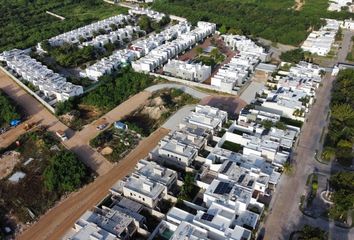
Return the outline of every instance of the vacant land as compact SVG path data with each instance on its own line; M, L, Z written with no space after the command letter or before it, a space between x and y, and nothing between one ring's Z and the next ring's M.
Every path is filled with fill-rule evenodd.
M186 105L191 104L195 104L200 101L178 89L164 89L154 93L150 98L146 105L141 108L130 115L126 117L121 121L128 125L130 129L135 131L143 136L148 136L159 127L173 114L180 108Z
M123 8L114 5L108 4L100 0L71 0L57 1L53 0L43 1L30 1L8 0L0 0L0 51L7 50L13 48L25 48L33 46L38 42L56 35L107 17L127 12L127 10ZM46 14L46 11L50 11L60 15L66 18L64 21L57 18Z
M203 1L193 0L181 0L177 1L171 0L158 0L153 3L153 8L160 11L185 17L194 23L201 20L215 22L221 29L225 29L231 33L241 33L247 35L251 34L255 37L260 37L285 44L298 45L307 37L309 31L319 28L323 22L320 18L348 18L354 14L343 12L327 12L328 0L308 0L298 11L293 8L294 4L294 0L264 0L260 1L250 0L234 0L230 1L216 0L207 0Z
M56 138L43 128L40 128L32 132L29 132L21 136L13 145L2 151L8 159L11 156L16 163L12 168L12 172L0 180L0 229L3 230L6 226L10 227L15 232L17 229L16 225L34 221L51 207L64 195L80 187L91 179L89 172L74 154L63 149Z
M134 131L117 129L113 127L109 128L111 129L106 130L101 133L95 138L90 141L91 146L98 149L100 153L106 157L109 161L113 162L117 162L127 155L129 152L137 146L141 138L139 134Z
M82 96L71 99L56 106L57 115L59 115L64 122L72 128L77 129L83 128L81 127L87 124L98 118L126 100L130 97L142 91L156 82L156 79L146 74L133 72L129 67L109 76L105 76L100 79L101 84L97 88Z

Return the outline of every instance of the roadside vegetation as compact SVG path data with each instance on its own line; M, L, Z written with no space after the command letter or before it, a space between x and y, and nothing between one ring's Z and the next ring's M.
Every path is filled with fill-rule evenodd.
M54 0L40 1L6 0L0 0L0 52L14 48L27 48L33 46L43 40L59 34L90 23L96 21L115 15L128 12L127 10L118 6L109 4L99 0L72 0L56 1ZM50 11L60 15L67 19L61 20L46 13L46 11Z
M24 224L36 220L50 208L63 196L79 188L93 179L90 172L82 162L77 159L76 155L64 149L56 138L44 128L38 128L19 137L17 141L8 148L3 150L0 154L7 153L8 161L16 161L14 168L0 179L0 233L5 226L10 227L14 232L17 224ZM24 176L15 180L9 180L18 174L22 174Z
M328 238L328 233L325 231L317 227L309 226L311 225L305 225L301 230L293 232L291 235L290 239L312 240L327 240Z
M181 90L177 89L164 89L154 93L150 98L148 103L130 115L127 116L121 121L128 125L129 129L133 130L141 135L145 137L148 136L157 129L172 115L179 109L186 105L198 103L200 101L185 93Z
M328 132L325 139L324 145L324 149L322 153L322 158L327 161L335 159L344 166L348 166L352 165L353 155L354 123L354 70L350 69L340 71L338 75L333 87L332 96L330 107L330 122L328 128Z
M334 191L331 197L331 201L335 203L329 210L329 217L342 222L346 222L348 215L354 208L354 172L340 172L330 177L330 186Z
M21 117L19 108L16 105L7 95L0 90L0 128L7 126L8 126L11 120L17 119Z
M347 12L327 12L328 0L316 0L306 1L299 12L293 8L294 4L294 0L265 0L261 1L247 0L232 0L234 1L210 0L201 1L195 0L156 0L152 5L154 9L167 13L185 17L193 23L201 20L217 23L222 32L227 32L248 35L252 35L255 37L261 37L276 42L293 45L298 45L305 40L309 32L314 29L319 29L324 22L321 18L327 18L346 19L354 15Z
M79 129L84 125L91 122L114 108L132 96L150 86L155 82L155 78L145 74L132 71L131 68L127 68L108 76L103 76L99 81L100 85L93 90L82 96L69 99L68 101L58 103L56 106L56 114L60 116L63 121L71 127L75 129Z

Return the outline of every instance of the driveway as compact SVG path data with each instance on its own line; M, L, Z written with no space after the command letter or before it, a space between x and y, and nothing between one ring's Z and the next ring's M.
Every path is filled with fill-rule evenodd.
M241 94L240 97L243 100L248 104L252 102L251 101L255 99L256 93L263 89L264 89L265 85L264 83L256 82L252 80L250 81L252 81Z
M195 109L195 105L187 105L189 106L185 106L180 109L167 120L163 125L164 128L169 129L173 131L177 129L179 125L185 117L187 117L190 113L192 111Z
M192 96L195 98L200 99L202 99L210 95L207 94L202 92L201 92L195 89L184 85L172 83L163 83L165 84L160 84L154 85L145 89L145 91L151 92L152 93L163 89L167 89L172 88L179 89Z

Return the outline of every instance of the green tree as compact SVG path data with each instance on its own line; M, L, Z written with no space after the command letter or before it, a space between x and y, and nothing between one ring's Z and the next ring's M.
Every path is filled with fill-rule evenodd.
M16 106L10 99L7 95L5 95L0 89L0 127L4 126L10 123L10 121L16 119L20 118L20 115Z
M326 149L325 147L321 155L321 156L323 160L328 161L333 160L335 157L335 149L334 149L330 147L326 147Z
M55 191L61 193L70 192L81 186L84 180L87 175L87 171L85 167L82 162L77 159L76 155L68 151L61 151L49 160L49 164L46 168L43 175L44 179L44 184L48 191L52 192Z
M280 55L280 59L283 61L293 63L298 63L300 61L304 60L305 56L303 50L299 48L296 49L287 51L288 52L284 52Z
M202 47L198 46L199 47L195 47L197 48L195 49L197 54L199 55L203 53L203 51L204 51Z
M269 120L263 120L261 123L264 128L268 130L272 128L270 127L273 127L273 122Z
M139 26L141 30L143 30L147 32L151 32L152 31L151 22L150 18L144 15L145 16L141 16L138 21L138 26Z
M220 34L226 34L227 30L226 26L224 25L222 25L219 29Z

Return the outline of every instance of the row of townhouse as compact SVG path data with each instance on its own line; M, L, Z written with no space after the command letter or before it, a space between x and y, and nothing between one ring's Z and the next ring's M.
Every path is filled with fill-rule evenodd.
M187 22L179 22L178 24L171 26L164 30L159 33L151 35L148 38L137 41L130 46L129 49L135 51L138 57L139 58L140 58L148 54L154 49L163 44L174 39L183 34L190 31L191 27L191 25Z
M283 71L279 71L277 76L272 81L270 85L274 86L277 90L263 90L262 95L258 99L259 107L257 104L256 108L266 110L273 113L281 115L283 117L301 121L304 121L305 114L309 112L310 106L314 103L316 95L316 90L320 85L324 71L325 70L317 65L305 62L300 62L300 63L290 68L288 72Z
M238 53L235 57L233 57L229 63L225 64L219 68L217 73L211 78L211 85L218 89L223 90L221 91L231 92L244 84L255 70L257 66L261 61L263 62L268 60L269 55L263 47L257 45L256 43L244 36L234 35L222 35L223 38L226 44Z
M119 68L128 64L136 58L136 56L134 52L130 50L125 49L123 50L118 50L108 57L106 57L100 60L94 64L90 66L85 69L85 72L81 72L80 75L83 77L87 77L92 80L97 81L98 81L100 77L107 74L111 74L113 70L119 69Z
M119 42L122 43L125 41L131 41L134 33L138 33L140 31L140 27L138 26L131 26L129 25L119 29L115 31L112 31L107 34L99 35L95 37L90 41L84 42L83 45L86 46L93 46L97 48L100 47L104 47L106 44L111 43Z
M170 76L176 77L191 81L198 82L202 82L209 78L211 74L211 66L204 65L200 63L189 63L182 61L172 59L174 60L169 60L167 64L164 65L163 70L164 74Z
M312 31L307 38L303 43L301 47L304 51L307 51L313 54L316 54L320 56L326 56L331 50L332 45L335 41L335 37L340 27L341 23L341 22L336 20L330 19L325 19L326 21L326 25L322 27L317 31Z
M183 52L204 39L214 33L216 29L216 25L212 23L204 22L198 22L196 28L181 35L176 39L170 42L164 44L156 48L147 54L147 55L132 63L132 66L135 71L142 72L153 72L158 68L162 66L171 59L174 58Z
M49 44L53 46L59 46L65 43L76 44L80 43L80 39L88 40L93 38L95 34L99 32L101 29L109 33L112 29L112 25L119 26L125 25L129 21L132 19L131 16L127 15L120 14L120 15L110 17L106 19L75 29L53 37L48 40Z
M0 54L0 61L4 61L11 70L20 76L23 80L27 81L35 86L39 88L40 91L45 97L48 101L54 104L55 102L64 101L71 97L83 94L83 86L75 85L69 82L67 82L65 78L49 69L44 65L36 60L32 58L21 50L14 49L9 51L6 51Z
M132 15L145 15L152 19L153 19L157 21L161 21L166 15L163 13L158 12L151 9L135 7L129 10L129 14Z
M263 47L258 45L253 41L245 36L237 35L222 35L222 37L224 41L232 50L241 52L246 53L257 54L263 63L268 61L270 56L269 55Z
M171 37L175 37L189 30L190 26L187 22L183 22L170 27L171 28L166 29L160 33L148 37L147 39L139 40L132 44L128 49L120 50L115 51L111 56L103 58L94 64L86 68L84 72L81 72L81 76L90 78L92 80L96 81L102 76L106 74L111 74L111 72L118 69L123 65L129 64L134 60L143 56L148 53L153 49L159 46L166 41L170 41ZM127 38L130 42L132 39L132 33L139 31L139 27L133 27L131 32L127 32ZM126 30L129 26L125 28Z

